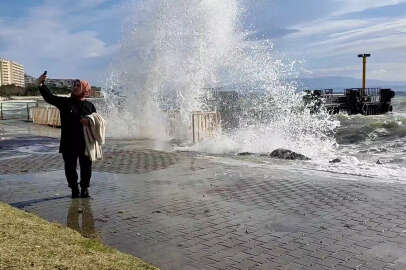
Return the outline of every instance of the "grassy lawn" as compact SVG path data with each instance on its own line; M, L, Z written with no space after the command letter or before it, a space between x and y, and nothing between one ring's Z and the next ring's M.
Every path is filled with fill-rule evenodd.
M138 269L142 270L151 269L157 270L157 268L145 263L139 259L108 247L96 240L82 237L78 232L58 224L54 224L44 220L36 216L14 208L0 202L0 269L58 269L62 270L73 269L95 269L99 270L104 269L109 270L134 269Z

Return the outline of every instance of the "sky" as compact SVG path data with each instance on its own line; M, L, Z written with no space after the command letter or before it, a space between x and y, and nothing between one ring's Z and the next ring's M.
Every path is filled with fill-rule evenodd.
M275 45L274 50L279 54L297 63L296 68L300 77L344 76L358 78L362 76L361 60L356 56L361 53L372 53L368 61L368 78L391 81L406 81L406 0L242 0L245 8L242 25L252 32L250 39L271 39ZM102 85L108 69L114 58L119 53L123 29L131 15L131 3L135 0L0 0L0 57L12 60L24 65L27 74L37 77L46 69L51 78L78 78L87 79L94 84Z

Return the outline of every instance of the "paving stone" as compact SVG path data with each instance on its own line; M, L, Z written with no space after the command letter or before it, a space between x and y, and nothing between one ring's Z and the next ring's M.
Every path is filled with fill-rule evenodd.
M18 136L9 135L12 139L0 141L5 152L0 153L0 200L49 220L65 224L90 237L97 237L109 245L142 258L164 269L347 269L406 269L405 265L399 262L403 255L398 251L406 249L406 185L399 183L381 183L355 177L350 181L340 181L329 175L319 175L312 181L302 177L300 173L278 168L246 167L227 164L192 153L152 151L153 142L120 140L108 140L105 149L106 162L96 163L90 189L92 198L86 201L70 199L63 171L63 162L57 151L57 138L44 137L28 132ZM34 142L42 151L23 153L23 146ZM392 199L387 201L379 199L381 195ZM398 247L384 250L381 246ZM80 207L82 212L72 215Z

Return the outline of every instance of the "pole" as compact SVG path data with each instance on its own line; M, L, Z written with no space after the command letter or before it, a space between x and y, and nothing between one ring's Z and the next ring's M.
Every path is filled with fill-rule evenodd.
M27 115L27 121L31 120L30 119L29 106L28 102L26 105Z
M0 103L0 119L3 120L3 103Z
M365 96L366 92L365 94L366 90L366 58L367 57L363 56L363 74L362 89L363 89L362 92L362 96Z
M363 74L362 83L361 98L363 98L366 94L366 64L367 60L366 59L372 55L370 54L359 54L358 57L363 58Z

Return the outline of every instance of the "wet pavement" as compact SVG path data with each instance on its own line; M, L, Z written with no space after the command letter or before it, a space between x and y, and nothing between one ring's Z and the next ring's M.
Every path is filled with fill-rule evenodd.
M62 223L80 232L87 237L96 237L111 246L132 254L163 269L406 269L406 186L401 183L385 183L366 178L301 170L294 171L278 166L256 164L231 158L207 157L192 153L163 151L168 147L162 144L158 151L154 142L143 140L108 140L104 149L106 158L103 162L95 163L89 199L71 199L63 171L63 160L57 152L59 130L16 121L0 121L0 200L54 222Z

